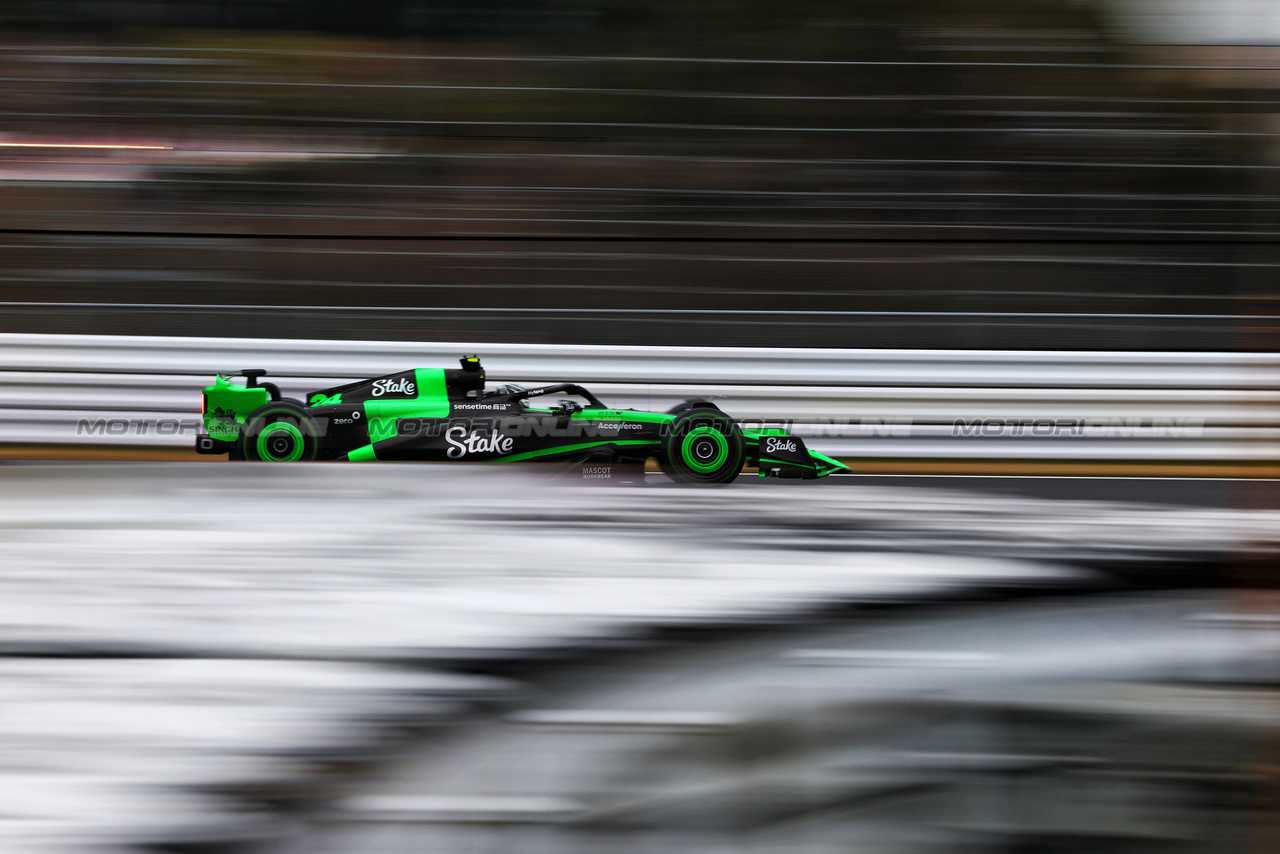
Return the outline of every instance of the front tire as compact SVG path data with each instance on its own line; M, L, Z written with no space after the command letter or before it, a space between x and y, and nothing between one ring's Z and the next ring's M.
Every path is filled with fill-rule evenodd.
M322 442L314 420L301 404L291 401L279 401L264 405L249 416L241 432L239 450L244 459L250 461L277 462L312 461L320 456Z
M664 472L675 481L686 484L710 486L727 484L736 479L741 471L745 455L744 442L741 431L733 420L720 410L708 407L699 407L680 412L662 443L663 454L660 464Z

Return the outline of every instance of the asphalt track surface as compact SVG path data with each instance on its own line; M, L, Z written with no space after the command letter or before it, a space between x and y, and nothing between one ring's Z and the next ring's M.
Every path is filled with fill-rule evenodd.
M673 639L646 650L540 675L525 704L423 744L322 815L284 852L299 854L452 850L558 852L754 851L773 852L1143 851L1192 842L1198 851L1230 851L1257 834L1248 788L1222 784L1243 769L1232 759L1235 739L1255 725L1246 710L1264 695L1239 690L1238 683L1274 678L1275 669L1250 634L1209 620L1230 605L1220 593L1153 596L1123 595L886 611L779 632L689 642Z
M1232 478L1120 477L921 475L878 475L846 474L833 476L830 481L845 486L849 485L962 490L980 495L993 494L1073 501L1120 501L1223 508L1280 508L1280 479L1262 478Z
M948 474L890 475L845 473L830 476L817 482L799 482L812 489L845 489L857 487L885 487L969 493L978 502L985 497L1022 497L1040 500L1141 503L1224 509L1280 509L1280 479L1189 477L952 475ZM776 488L780 481L743 473L728 489L732 490ZM674 487L664 475L651 472L645 475L645 487Z
M846 473L828 477L810 487L823 489L876 486L969 492L978 500L985 495L1071 501L1116 501L1230 509L1280 509L1280 478L1095 476L905 474L874 474ZM0 459L0 466L103 466L120 465L120 460ZM778 481L744 473L732 484L731 489L775 488ZM663 474L650 472L645 475L645 487L674 487ZM529 469L536 474L556 475L556 469L536 466ZM168 462L148 461L141 465L164 465ZM639 484L613 484L621 489Z
M764 851L946 850L971 833L996 834L1000 842L1060 840L1056 821L1014 822L964 807L970 771L1003 788L1033 774L1037 803L1056 804L1081 781L1076 769L1101 768L1085 785L1136 792L1136 803L1178 804L1208 792L1193 812L1117 818L1108 795L1088 796L1083 824L1172 844L1189 833L1224 851L1244 850L1223 810L1242 810L1232 711L1244 680L1274 678L1273 622L1234 594L1206 591L1215 567L1272 566L1280 547L1280 511L1114 501L1062 501L959 490L871 484L856 476L808 483L745 477L727 490L681 489L655 476L638 485L596 488L536 466L113 464L0 466L0 692L6 697L0 787L10 815L0 822L0 850L17 854L175 850L243 852L414 851L733 851L750 835ZM827 811L883 798L899 812L872 826ZM1189 712L1185 738L1143 722L1171 708ZM1075 848L1028 844L1023 850L1116 851L1073 833ZM1164 689L1153 681L1207 677L1232 683ZM956 606L965 613L934 628L925 611ZM454 743L452 783L431 746ZM922 618L900 631L884 624L904 608ZM874 832L894 844L870 849L849 844ZM1125 590L1095 613L1075 603ZM1212 746L1213 756L1168 752L1167 746ZM562 667L598 664L582 685ZM1171 788L1159 781L1190 768L1197 776ZM1069 733L1100 732L1089 744Z

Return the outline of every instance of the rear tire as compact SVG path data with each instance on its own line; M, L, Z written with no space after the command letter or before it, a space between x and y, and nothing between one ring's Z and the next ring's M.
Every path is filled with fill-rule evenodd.
M266 404L251 414L246 421L239 440L239 453L247 461L279 462L312 461L319 458L322 448L322 440L314 420L300 403L285 400Z
M720 410L708 406L684 410L676 418L662 443L661 469L672 479L680 483L705 486L723 485L731 482L740 475L745 455L744 442L741 431L732 419Z

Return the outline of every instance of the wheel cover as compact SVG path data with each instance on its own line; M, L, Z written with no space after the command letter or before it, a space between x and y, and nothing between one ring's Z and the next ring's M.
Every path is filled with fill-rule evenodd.
M259 458L265 461L289 462L301 459L305 449L305 439L300 429L294 424L287 422L274 422L263 427L256 439L255 445Z
M701 426L692 430L682 439L680 447L682 460L693 470L700 473L710 473L723 466L729 456L729 442L721 431L709 426Z

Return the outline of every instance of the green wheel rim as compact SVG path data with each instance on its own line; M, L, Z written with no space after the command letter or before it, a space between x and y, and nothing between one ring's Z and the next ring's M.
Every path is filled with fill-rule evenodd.
M299 460L303 456L305 445L305 438L297 426L289 422L282 421L269 424L263 427L256 439L256 448L259 458L265 461L289 462Z
M729 455L729 444L724 434L712 427L702 426L690 431L681 441L681 454L685 463L692 469L700 473L713 472L724 464Z

